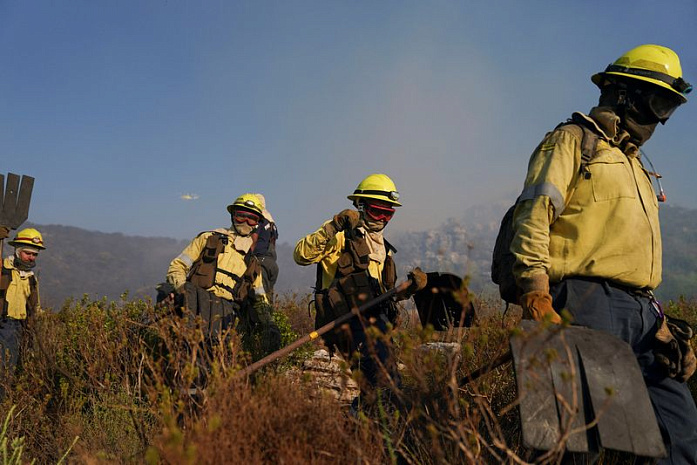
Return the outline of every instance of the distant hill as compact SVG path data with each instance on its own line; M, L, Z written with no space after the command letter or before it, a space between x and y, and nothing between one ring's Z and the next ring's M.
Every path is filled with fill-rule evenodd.
M44 305L57 308L68 298L79 298L86 294L93 298L117 299L127 290L130 297L154 297L156 284L163 281L169 262L182 251L188 242L169 238L128 236L118 233L103 233L67 226L26 224L37 228L43 233L48 249L40 256L37 268L41 286L41 294ZM470 286L473 291L495 293L495 288L489 279L490 259L500 219L508 205L488 205L467 210L462 218L448 220L437 228L428 231L387 234L398 250L396 257L400 277L404 277L407 271L416 265L427 271L447 271L470 278ZM660 299L675 299L681 295L692 298L697 296L697 210L666 206L661 209L661 216L664 247L664 281L657 293ZM298 267L291 258L294 244L280 243L277 248L280 275L276 290L280 293L293 292L308 293L314 284L316 267ZM10 252L10 247L5 245L5 256Z

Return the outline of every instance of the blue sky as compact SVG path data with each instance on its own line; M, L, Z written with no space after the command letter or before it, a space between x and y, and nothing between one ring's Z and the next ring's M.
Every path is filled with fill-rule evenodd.
M0 172L26 173L36 178L30 221L41 224L61 224L108 232L187 239L201 231L230 224L225 206L243 191L264 192L284 241L293 242L350 203L345 198L368 173L385 172L395 179L404 204L391 224L391 230L420 230L434 227L447 218L462 216L469 206L491 202L511 202L521 188L528 157L544 133L575 111L588 111L597 101L598 92L589 78L627 50L645 42L666 45L680 53L685 79L697 84L697 4L694 0L613 2L601 1L246 1L0 1ZM697 101L681 107L644 147L664 179L669 203L697 209L695 140ZM182 200L188 192L198 199Z

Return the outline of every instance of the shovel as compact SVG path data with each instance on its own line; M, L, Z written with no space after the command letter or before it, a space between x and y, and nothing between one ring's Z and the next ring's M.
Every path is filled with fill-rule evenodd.
M13 173L8 173L6 185L4 175L0 174L0 226L4 226L15 231L28 217L29 208L34 181L33 177L22 175L20 185L20 176ZM0 257L2 257L2 240L0 240Z
M427 277L427 285L422 289L416 292L413 297L417 308L421 324L424 328L430 323L436 331L444 331L451 327L471 327L475 317L475 309L461 278L453 274L438 272L428 272Z
M629 344L607 333L579 326L561 327L547 327L532 321L521 321L522 333L511 338L510 344L518 390L523 442L526 447L538 450L553 450L563 439L569 452L592 453L605 449L631 453L638 457L655 458L665 457L665 449L645 383L635 356Z
M465 298L467 290L463 291L462 279L454 275L447 273L432 272L427 274L428 279L425 287L413 295L421 321L424 326L429 323L433 324L436 330L447 329L448 325L457 326L471 326L474 315L474 307L470 301L463 306L456 297L457 292L465 292ZM407 280L401 284L342 316L307 335L253 363L242 370L237 375L241 377L248 376L269 363L287 355L304 344L316 339L340 326L355 316L360 314L397 294L404 292L413 281Z

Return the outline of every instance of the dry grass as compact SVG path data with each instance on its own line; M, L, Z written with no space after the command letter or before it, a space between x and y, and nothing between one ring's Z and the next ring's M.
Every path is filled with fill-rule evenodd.
M478 302L484 316L474 328L438 333L422 329L406 316L392 342L401 364L402 382L391 398L382 392L357 417L307 379L291 374L312 349L307 347L249 379L237 379L236 372L249 361L233 333L209 347L201 331L191 321L157 311L148 302L124 300L120 302L93 301L86 299L66 304L60 311L37 317L26 340L23 364L15 378L1 380L8 393L0 407L2 419L16 406L8 426L7 439L24 438L24 460L35 459L37 463L57 463L68 450L71 463L132 463L357 464L524 463L526 456L521 447L515 383L510 364L504 364L463 387L457 381L477 368L488 366L508 349L508 339L520 316L515 312L501 318L497 302ZM281 296L276 302L285 342L312 329L307 297ZM695 301L671 303L670 312L695 323ZM455 350L425 350L424 343L447 342L459 344ZM553 463L556 457L538 458L538 463ZM614 459L605 459L605 463L620 463Z

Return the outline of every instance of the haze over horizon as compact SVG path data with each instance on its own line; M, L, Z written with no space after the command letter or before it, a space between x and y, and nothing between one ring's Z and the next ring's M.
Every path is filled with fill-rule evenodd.
M512 202L521 188L529 155L545 133L576 110L586 112L597 102L598 92L589 78L636 44L655 43L673 48L681 57L685 79L697 85L697 3L692 1L578 2L419 2L415 1L347 2L84 2L59 3L42 0L35 2L0 2L0 87L0 134L4 162L0 171L32 175L36 180L29 221L38 224L58 224L105 232L188 239L201 231L230 224L225 206L243 192L263 192L279 227L282 242L293 242L350 204L346 197L369 172L387 172L396 182L404 204L390 226L391 232L428 230L476 205ZM656 132L645 148L660 174L671 205L697 209L692 123L697 120L697 103L690 101Z

